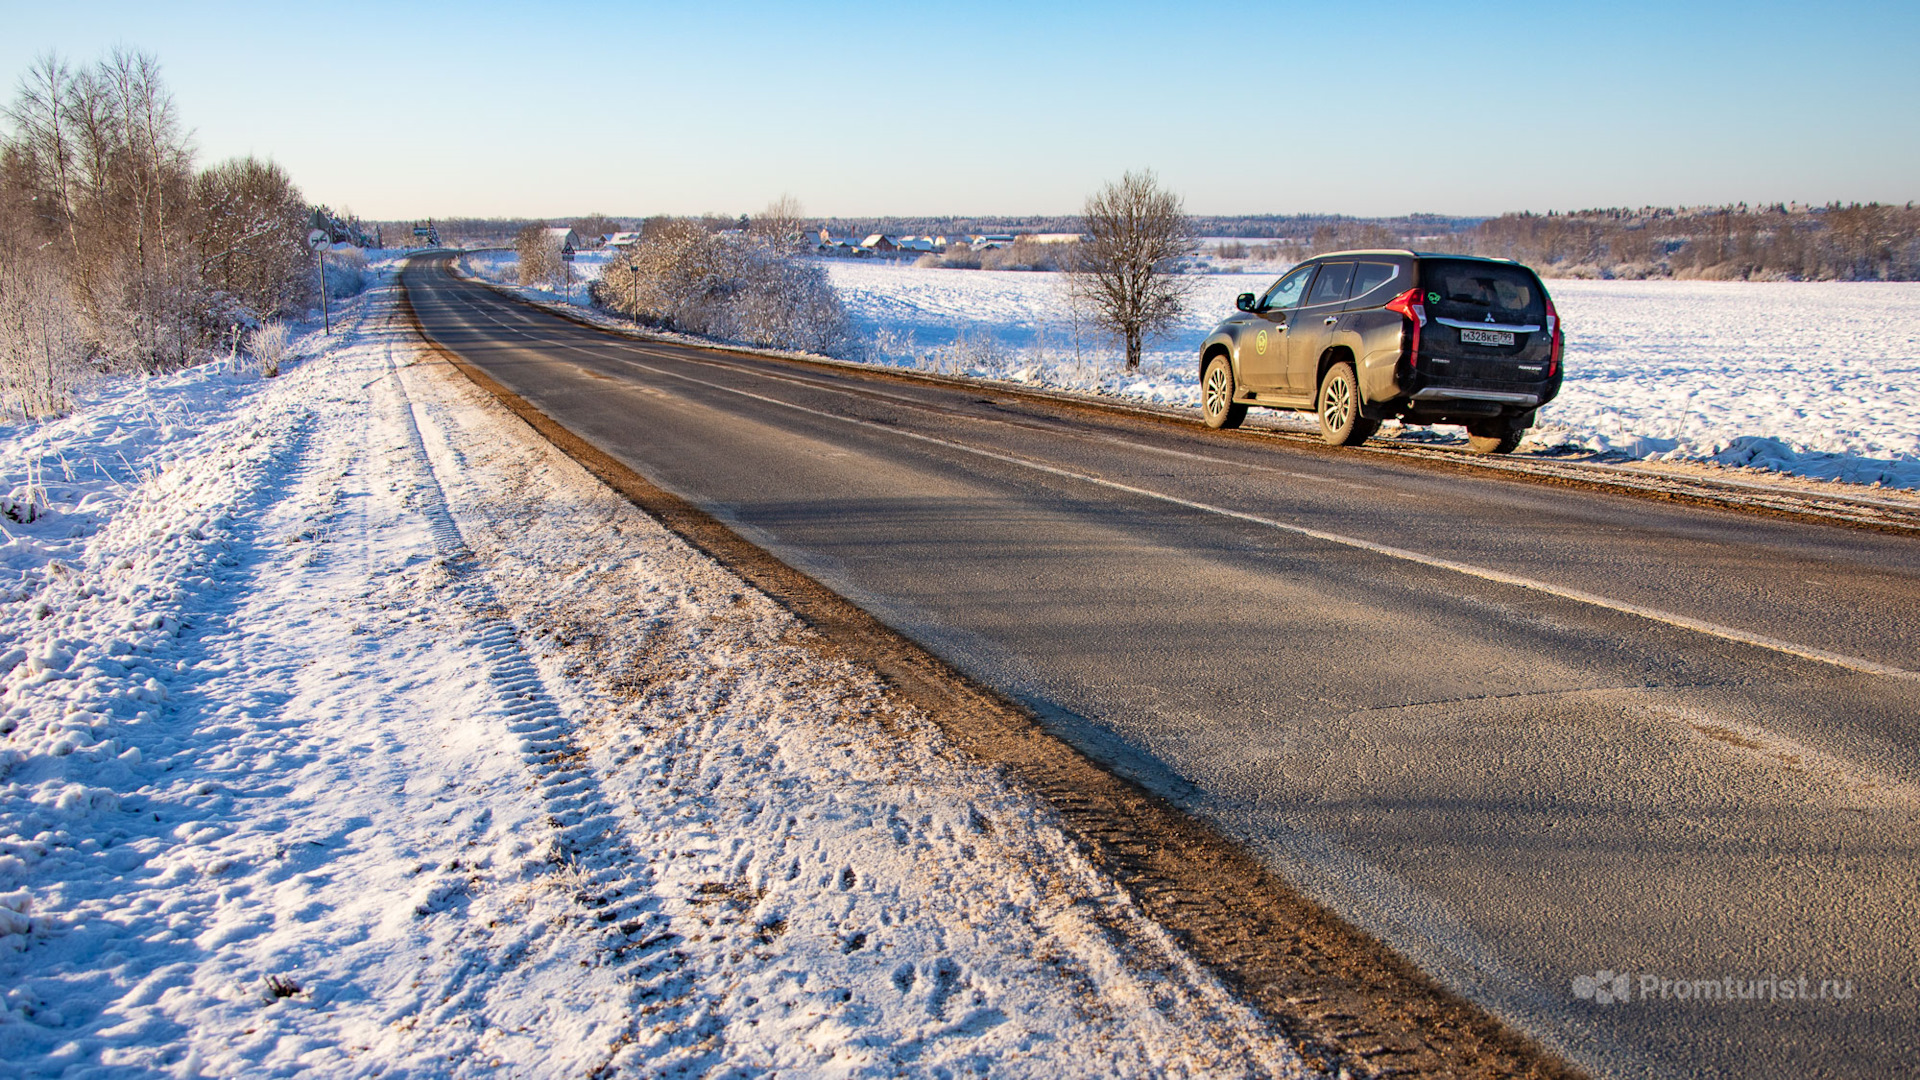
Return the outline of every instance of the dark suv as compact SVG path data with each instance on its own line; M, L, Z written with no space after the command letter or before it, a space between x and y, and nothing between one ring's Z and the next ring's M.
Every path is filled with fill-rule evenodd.
M1411 424L1464 424L1476 453L1507 453L1516 447L1540 406L1553 399L1561 386L1563 335L1553 303L1535 272L1513 261L1395 250L1369 250L1319 255L1288 272L1262 296L1240 294L1233 314L1207 338L1200 351L1203 420L1212 428L1237 427L1251 405L1317 412L1324 440L1335 445L1357 445L1373 434L1383 419L1396 418Z

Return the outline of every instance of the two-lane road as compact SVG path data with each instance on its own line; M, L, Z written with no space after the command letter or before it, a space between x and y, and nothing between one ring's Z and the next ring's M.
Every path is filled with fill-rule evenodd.
M981 679L1029 703L1061 736L1234 836L1286 877L1578 1063L1616 1075L1892 1075L1910 1069L1920 1027L1920 851L1920 541L1548 487L1065 408L996 393L621 339L530 309L418 260L404 277L424 332L568 428ZM1630 973L1632 999L1608 1005L1576 996L1575 979L1604 971ZM1802 978L1852 981L1845 1000L1780 1000Z

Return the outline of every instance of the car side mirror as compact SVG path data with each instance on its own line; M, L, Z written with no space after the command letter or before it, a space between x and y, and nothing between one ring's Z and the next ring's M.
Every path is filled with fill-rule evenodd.
M1255 295L1251 292L1239 294L1236 298L1235 305L1238 310L1245 312L1252 312L1254 309Z

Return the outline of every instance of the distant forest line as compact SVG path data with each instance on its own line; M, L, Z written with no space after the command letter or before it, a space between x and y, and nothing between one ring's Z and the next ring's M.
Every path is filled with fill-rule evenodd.
M1907 205L1834 203L1823 206L1788 204L1668 208L1612 208L1479 218L1426 214L1371 218L1336 215L1193 215L1193 235L1256 241L1261 254L1284 262L1329 251L1361 247L1401 247L1516 259L1549 276L1634 279L1920 281L1920 209ZM971 233L1074 232L1081 228L1077 215L812 218L809 229L826 228L836 236L893 235L962 235ZM436 222L443 241L506 246L529 219L449 219ZM571 225L585 234L644 227L652 219L594 216L550 223ZM713 229L739 227L746 220L709 215L701 220ZM388 235L405 234L411 222L382 223Z

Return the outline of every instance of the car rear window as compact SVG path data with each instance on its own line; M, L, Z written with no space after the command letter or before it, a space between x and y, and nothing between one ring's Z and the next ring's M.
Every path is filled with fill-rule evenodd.
M1428 311L1438 316L1481 320L1491 313L1502 322L1541 321L1545 315L1544 294L1532 273L1522 267L1475 261L1431 260L1421 264L1422 286Z

